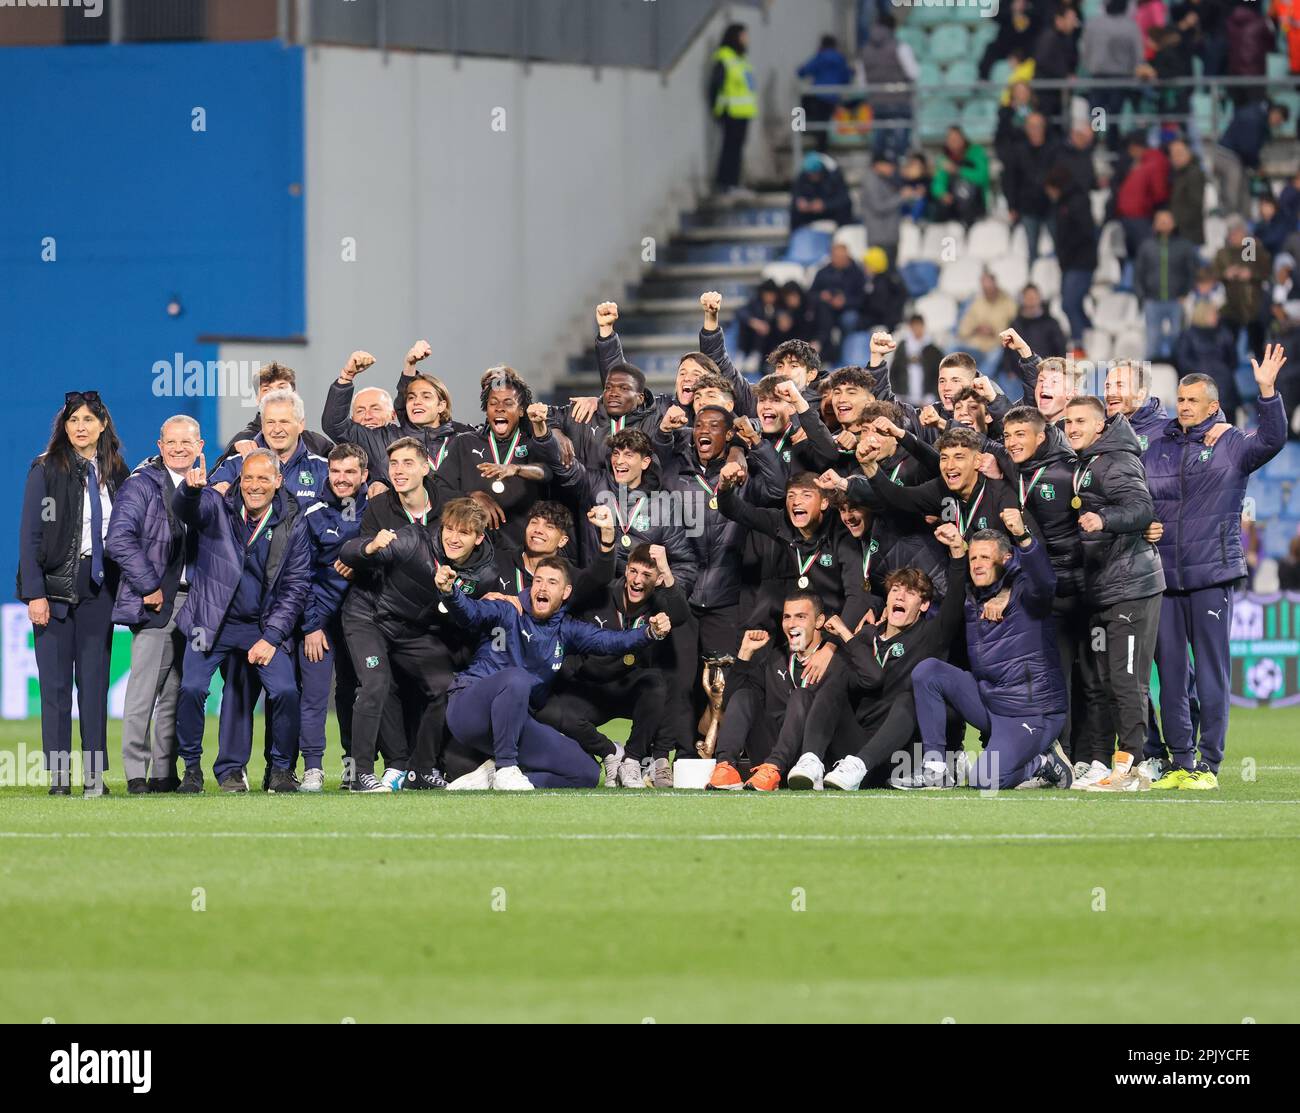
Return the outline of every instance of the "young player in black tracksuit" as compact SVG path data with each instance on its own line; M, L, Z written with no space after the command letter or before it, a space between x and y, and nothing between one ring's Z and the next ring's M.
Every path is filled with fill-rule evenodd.
M567 657L557 686L545 705L536 712L536 718L574 739L605 765L605 787L645 788L642 766L647 755L654 760L651 773L655 787L672 787L668 760L675 732L662 730L672 713L667 690L676 669L672 644L666 638L620 656ZM632 630L646 624L653 613L666 613L674 625L690 618L685 595L674 583L662 546L641 545L632 550L626 563L625 576L607 587L598 601L574 615L607 630ZM612 742L596 728L615 717L630 717L633 725L625 748Z
M562 556L574 532L573 518L567 507L555 501L541 501L531 508L524 534L524 546L519 549L497 548L497 587L502 594L519 597L527 591L539 562L548 557ZM573 589L568 605L576 613L596 598L615 578L615 523L612 509L597 505L587 512L587 520L597 532L598 548L591 562L573 571Z
M840 458L839 447L821 419L815 406L811 406L790 380L776 375L769 375L759 381L754 388L758 423L764 442L770 445L777 461L783 486L791 474L807 471L818 473L837 464Z
M821 598L812 590L794 589L782 602L780 625L783 644L779 646L767 630L747 629L727 684L724 711L715 754L716 764L707 788L720 790L749 789L772 792L779 786L784 770L776 751L790 702L798 691L812 687L824 681L814 663L822 648L825 616ZM752 763L752 774L743 783L737 766L743 753ZM826 670L826 677L845 666L834 659Z
M827 620L825 634L839 643L845 668L829 672L811 700L803 700L789 713L776 760L791 769L787 779L790 789L829 788L854 790L869 776L873 785L884 784L896 755L919 742L910 682L911 671L921 661L934 656L944 660L963 623L963 596L953 591L943 598L937 617L931 615L935 590L929 576L915 568L904 568L889 573L885 580L885 601L878 620L854 634L837 615ZM839 757L830 773L824 773L827 757Z
M516 548L521 546L530 508L545 496L553 461L558 461L558 447L550 436L538 436L525 417L525 411L533 404L531 390L512 368L502 366L489 369L481 378L481 405L487 420L481 429L454 437L445 458L435 475L447 498L465 495L480 503L488 513L495 540Z
M370 589L355 586L344 606L345 631L360 685L354 712L353 754L355 791L378 792L392 788L374 777L375 740L381 714L396 678L403 677L421 692L423 710L409 762L418 779L426 778L430 788L445 783L436 769L445 721L447 687L462 655L473 649L454 625L433 580L440 568L452 566L462 591L471 597L483 596L496 586L496 569L491 541L486 538L487 517L479 503L466 498L449 501L434 528L417 519L394 531L383 529L370 539L360 536L344 544L341 558L349 567L379 572ZM399 765L404 780L407 767Z

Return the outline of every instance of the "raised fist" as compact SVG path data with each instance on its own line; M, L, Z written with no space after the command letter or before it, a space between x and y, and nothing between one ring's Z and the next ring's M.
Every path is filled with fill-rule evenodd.
M441 593L446 594L450 593L456 578L456 571L451 565L443 564L437 570L435 577L435 585Z
M396 538L396 533L388 529L380 529L366 546L366 552L372 554L380 550L387 548Z
M872 356L878 356L882 357L895 350L897 346L896 342L888 332L880 331L872 334L870 341L870 351Z
M687 425L689 419L683 408L675 404L666 410L660 423L660 430L664 432L672 432Z
M619 312L617 303L610 301L600 303L596 308L596 320L602 336L608 335L612 330L619 317Z
M431 346L427 340L418 340L410 349L406 355L405 360L405 364L409 368L431 355ZM374 362L372 357L371 362Z
M342 377L350 379L366 370L375 364L376 358L368 352L359 349L351 354L342 372Z

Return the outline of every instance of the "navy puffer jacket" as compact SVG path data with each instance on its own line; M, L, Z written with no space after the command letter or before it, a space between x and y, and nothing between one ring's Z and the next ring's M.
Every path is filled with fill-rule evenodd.
M1204 444L1205 432L1224 419L1220 410L1187 431L1182 430L1176 419L1168 422L1162 434L1152 442L1143 458L1157 520L1163 522L1164 534L1158 544L1168 591L1191 591L1232 582L1246 576L1246 564L1240 538L1240 519L1249 476L1279 453L1287 438L1286 412L1279 393L1258 402L1259 429L1248 434L1234 428L1224 433L1211 449Z
M180 560L183 543L183 528L173 513L169 477L160 457L155 456L140 464L121 487L114 503L105 540L105 552L119 565L121 573L112 616L114 623L129 626L164 626L170 618L179 576L168 577L166 572ZM146 611L142 598L161 588L164 595L162 607L158 612Z

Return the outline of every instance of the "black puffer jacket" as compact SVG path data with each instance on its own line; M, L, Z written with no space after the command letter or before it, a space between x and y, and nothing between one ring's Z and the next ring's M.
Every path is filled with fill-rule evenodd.
M1138 439L1126 417L1117 414L1107 420L1105 428L1096 441L1079 453L1078 476L1079 516L1093 512L1101 516L1105 528L1097 532L1081 532L1086 588L1091 604L1098 610L1119 602L1146 598L1165 591L1165 578L1156 545L1145 540L1142 534L1154 519L1153 499L1147 487Z

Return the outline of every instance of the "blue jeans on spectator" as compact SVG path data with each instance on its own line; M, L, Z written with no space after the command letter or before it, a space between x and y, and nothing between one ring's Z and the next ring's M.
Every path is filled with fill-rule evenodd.
M1125 217L1120 219L1124 234L1127 259L1129 263L1135 263L1139 251L1143 243L1152 236L1152 218L1133 218Z
M896 161L902 158L909 148L910 136L910 127L873 127L873 156L878 158L887 157ZM889 122L909 120L911 114L909 106L903 105L888 105L875 108L873 120Z
M1182 305L1178 300L1163 301L1147 299L1144 309L1146 328L1146 347L1148 359L1172 359L1173 344L1182 328Z
M1050 217L1036 216L1021 214L1019 219L1026 232L1028 247L1028 265L1031 271L1038 256L1039 245L1041 230L1046 227L1050 238L1054 239L1054 230Z
M1091 286L1094 272L1090 269L1072 269L1063 271L1061 282L1061 296L1062 308L1069 322L1072 341L1081 341L1085 331L1093 326L1084 308L1083 301Z

